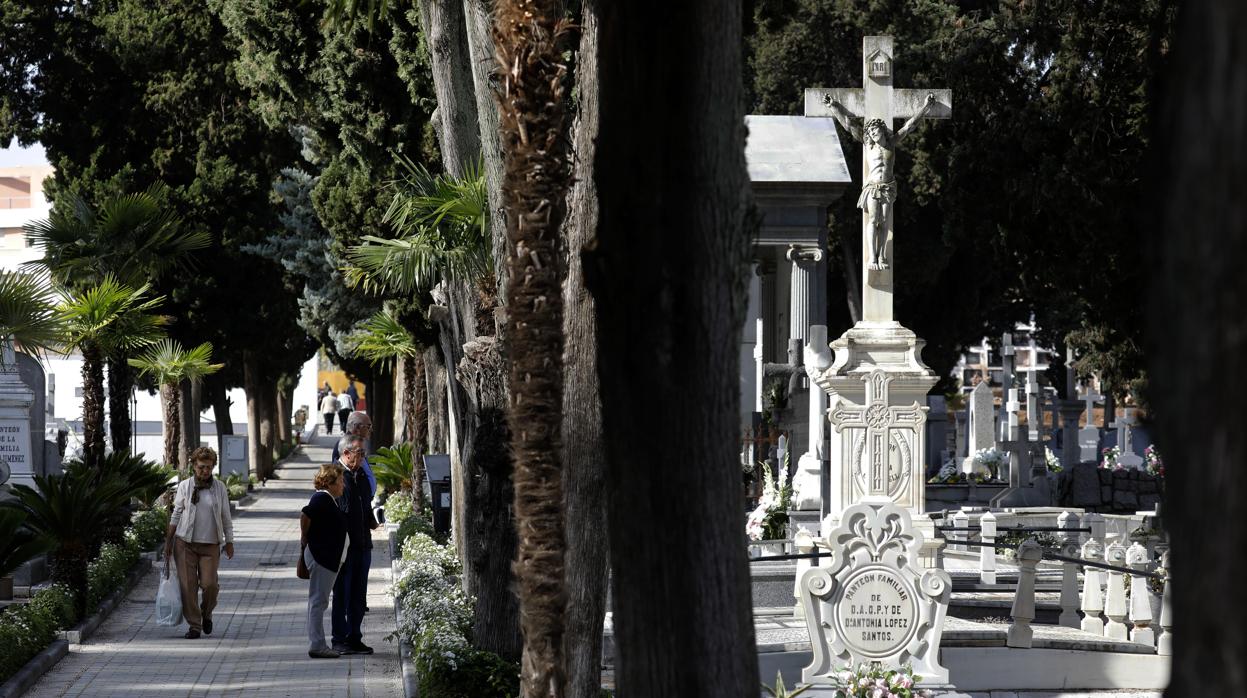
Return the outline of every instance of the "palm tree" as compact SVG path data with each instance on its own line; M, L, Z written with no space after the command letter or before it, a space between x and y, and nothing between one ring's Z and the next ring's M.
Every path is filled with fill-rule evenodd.
M349 283L396 294L407 294L431 289L441 280L474 282L492 271L487 211L488 205L484 179L478 166L470 168L464 177L458 179L446 174L433 175L422 165L401 161L407 172L403 178L391 184L396 192L383 219L399 233L394 240L363 235L364 244L352 246L346 256L351 265L346 271Z
M79 291L66 291L64 300L58 307L58 315L64 326L61 343L68 350L76 349L83 355L83 432L84 448L83 459L89 466L100 467L104 452L104 383L103 368L105 359L121 351L134 351L158 341L168 318L151 313L164 299L160 297L144 300L149 288L146 284L136 289L123 284L107 274L98 285Z
M0 338L11 337L16 346L31 354L38 354L57 348L62 335L62 327L56 311L57 297L45 277L40 275L0 270Z
M423 399L415 388L422 369L421 354L424 348L407 328L390 312L383 309L361 324L361 328L350 340L355 354L370 361L374 365L401 362L403 367L401 393L404 414L408 420L413 420L418 408L417 402ZM414 502L417 514L423 511L423 495L424 469L422 459L417 458L414 466L415 488ZM415 430L408 429L408 433L415 433L412 444L408 444L408 449L415 447L423 451L423 437L420 430L421 425L417 422Z
M46 268L58 285L80 291L100 283L109 276L132 288L190 266L190 253L209 247L212 237L204 230L185 230L179 217L166 204L166 187L157 183L145 191L109 197L94 208L76 194L68 193L60 197L50 218L25 225L26 236L43 251L43 257L26 264ZM133 378L123 349L120 355L108 356L109 408L114 450L128 450L131 433L129 406Z
M149 375L159 381L163 407L164 463L176 467L189 461L189 454L184 458L179 458L180 430L180 383L185 379L197 384L204 376L219 371L224 365L211 363L212 345L206 342L188 350L175 340L166 338L149 348L141 357L129 359L129 365L139 371L140 375Z
M25 512L13 509L0 509L0 577L10 575L25 562L50 549L50 542L40 536L26 525L27 516Z

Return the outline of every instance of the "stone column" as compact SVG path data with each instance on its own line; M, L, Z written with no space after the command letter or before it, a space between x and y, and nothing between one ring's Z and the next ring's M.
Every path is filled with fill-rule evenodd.
M816 266L824 259L824 252L816 247L806 247L793 244L787 250L786 257L791 263L791 269L789 301L789 339L806 341L810 324L822 324L824 318L813 316L816 292L813 287Z
M1080 461L1081 450L1079 442L1079 433L1078 422L1083 410L1082 402L1077 400L1061 400L1058 405L1062 426L1062 451L1061 462L1063 470L1068 471Z
M827 460L826 447L826 433L828 396L825 391L812 384L809 393L809 442L807 450L800 458L797 472L794 476L794 486L797 490L794 505L795 509L805 511L821 510L823 504L821 495L824 466ZM805 348L804 363L808 375L812 376L826 369L831 363L831 355L827 338L827 326L819 324L808 327L809 340Z

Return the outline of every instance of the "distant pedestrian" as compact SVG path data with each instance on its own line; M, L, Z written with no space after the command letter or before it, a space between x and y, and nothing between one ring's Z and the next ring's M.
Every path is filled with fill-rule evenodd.
M345 471L338 464L323 464L313 480L315 490L308 504L303 508L300 520L304 562L309 570L308 622L309 656L313 658L337 658L341 654L326 643L323 620L339 572L348 555L347 518L335 501L344 495Z
M341 432L346 433L347 425L347 421L350 414L354 409L354 401L345 390L337 395L338 411L338 415L340 422Z
M346 390L347 393L351 398L353 402L358 402L360 395L353 379L348 381L348 386Z
M347 435L340 440L340 463L346 468L344 492L338 503L340 509L345 512L349 546L345 560L334 585L332 607L332 648L342 654L373 654L373 649L362 642L362 623L366 600L368 579L367 560L372 547L371 530L379 526L369 505L369 482L362 469L363 443L359 436Z
M226 486L212 474L218 460L216 452L209 447L199 447L191 455L194 476L179 482L175 494L173 512L168 529L165 549L167 573L171 557L176 557L183 615L190 627L183 637L193 639L213 632L212 613L216 605L219 591L218 570L222 547L228 559L234 556L233 531ZM202 602L198 599L201 588L203 593Z
M325 431L327 435L332 433L334 419L338 411L338 400L331 388L321 400L320 409L325 422Z

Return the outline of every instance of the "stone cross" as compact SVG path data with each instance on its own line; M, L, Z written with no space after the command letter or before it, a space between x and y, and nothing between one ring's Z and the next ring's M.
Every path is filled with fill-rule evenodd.
M1123 416L1114 421L1111 426L1117 430L1117 444L1120 450L1118 462L1122 467L1129 469L1139 469L1143 464L1143 458L1133 451L1133 439L1132 430L1137 424L1134 408L1126 408Z
M1094 420L1094 405L1105 397L1097 393L1088 385L1079 400L1086 403L1085 413L1086 417L1085 426L1078 430L1078 439L1081 461L1098 461L1099 457L1098 448L1099 450L1100 431Z
M897 194L894 173L895 150L922 118L944 119L951 117L952 95L950 90L918 89L893 89L893 38L886 36L865 36L863 40L863 88L810 88L805 91L805 117L833 117L852 135L863 143L862 174L863 189L857 205L863 210L863 256L862 269L863 289L862 320L866 323L893 323L893 207ZM908 120L898 131L892 132L895 118ZM852 119L863 119L862 127L852 123Z
M1011 438L1006 431L1008 420L1008 414L1006 404L1010 397L1013 386L1015 363L1016 347L1012 344L1012 333L1003 333L1000 350L1002 373L1002 398L1000 412L998 440L1003 440Z
M924 419L923 408L916 402L908 406L892 406L888 404L888 385L893 379L884 371L876 370L866 376L865 403L859 407L841 399L830 411L829 420L838 433L847 428L865 429L864 449L852 465L854 472L864 475L862 486L864 496L891 497L895 477L890 474L891 467L892 429L913 429L920 425ZM909 464L902 463L901 468L905 468Z
M1028 421L1029 440L1038 442L1042 440L1041 429L1042 420L1041 391L1036 375L1036 370L1033 365L1025 370L1027 375L1025 387L1026 397L1026 406Z
M981 377L984 382L990 382L990 358L991 346L986 337L984 337L979 346L971 347L970 351L977 353L979 356L979 365L981 368Z

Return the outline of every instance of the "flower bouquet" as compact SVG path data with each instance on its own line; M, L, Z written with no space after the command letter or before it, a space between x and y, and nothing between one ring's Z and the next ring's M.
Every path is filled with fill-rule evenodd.
M973 457L973 462L975 466L986 469L990 480L994 481L1000 479L1000 469L1007 461L1007 455L1004 453L994 448L985 448L977 451Z
M915 686L922 678L913 674L911 666L904 666L898 669L885 669L877 663L867 664L863 663L855 670L850 666L846 666L835 678L835 698L926 698L930 693Z
M1160 478L1164 478L1165 474L1163 461L1158 451L1154 445L1150 445L1144 449L1144 456L1146 472L1152 475Z
M1104 469L1121 470L1125 467L1119 461L1121 451L1116 445L1102 450L1100 467Z
M788 513L794 493L788 478L790 457L786 452L783 465L779 468L778 477L773 476L770 468L763 465L763 492L756 507L749 515L746 525L746 533L750 540L780 540L785 538L789 519Z

